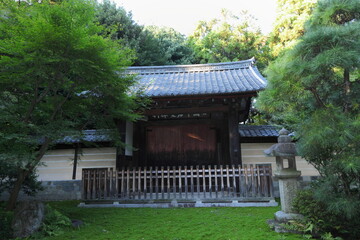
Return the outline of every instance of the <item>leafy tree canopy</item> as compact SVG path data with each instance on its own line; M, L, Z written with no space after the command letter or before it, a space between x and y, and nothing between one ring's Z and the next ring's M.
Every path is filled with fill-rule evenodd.
M9 208L13 207L20 189L25 179L33 174L43 155L53 145L56 140L72 131L79 131L88 127L111 129L117 127L113 119L133 119L137 116L132 111L135 107L135 97L127 94L134 80L121 73L124 67L129 65L131 57L130 52L111 40L103 38L98 34L104 30L95 23L96 3L91 0L64 0L59 3L48 1L31 1L19 3L10 0L1 2L0 9L0 128L0 160L12 165L18 169L16 180L9 202Z
M242 60L254 57L259 61L258 66L260 69L264 67L269 59L269 50L266 44L266 38L261 33L259 29L255 24L254 17L243 11L240 16L236 16L227 10L223 9L222 12L222 19L214 19L210 21L200 21L195 31L189 38L189 40L193 47L195 54L195 61L199 63L225 62Z
M132 14L126 11L124 8L118 7L113 3L108 0L105 0L104 2L98 5L98 14L97 14L100 24L104 26L103 36L108 36L112 39L120 42L122 45L134 50L135 59L133 65L141 66L162 65L185 64L191 63L192 59L192 50L187 44L185 36L174 30L169 28L161 28L153 26L145 27L138 24L132 19Z
M300 154L316 167L322 176L317 188L317 197L325 202L330 211L344 218L344 221L359 221L360 211L357 207L360 203L360 111L358 97L360 93L360 2L356 0L320 0L313 14L305 26L305 33L294 47L270 65L267 71L269 82L268 89L261 93L258 101L260 108L273 116L273 120L289 126L299 134L299 146ZM355 231L356 237L351 239L359 238L359 231Z
M304 34L304 24L309 17L314 7L317 0L277 0L277 16L272 33L270 35L270 47L274 56L278 56L282 51L288 47L290 47L295 43L298 38Z

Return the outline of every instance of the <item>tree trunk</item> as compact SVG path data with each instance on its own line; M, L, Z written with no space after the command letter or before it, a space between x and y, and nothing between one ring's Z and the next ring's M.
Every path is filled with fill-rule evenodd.
M6 210L11 210L15 209L17 199L23 183L25 179L29 174L29 171L25 170L20 170L18 176L18 177L10 194L10 196L7 203Z
M13 210L15 207L18 196L24 182L26 178L31 172L35 170L35 168L38 164L46 152L48 148L51 141L49 138L45 138L44 142L41 146L36 157L33 162L27 164L25 168L20 170L16 181L13 188L10 193L10 196L8 200L6 209L9 210Z

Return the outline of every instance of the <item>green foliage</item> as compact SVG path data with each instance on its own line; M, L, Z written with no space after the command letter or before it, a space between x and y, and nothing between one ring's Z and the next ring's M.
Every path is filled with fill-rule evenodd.
M360 92L360 80L359 76L360 62L360 2L356 0L321 0L317 5L305 28L305 33L293 48L286 52L270 65L267 71L269 82L268 89L260 94L258 101L258 107L273 117L273 121L289 127L297 133L299 138L298 145L299 154L317 168L321 175L321 179L314 187L314 198L325 205L328 212L336 216L341 216L341 221L352 223L357 223L360 218L360 211L357 207L360 203L360 144L360 110L358 100ZM347 235L357 239L359 234L352 224L343 225L342 234L347 231Z
M254 18L245 11L239 16L235 16L224 8L222 11L223 19L214 19L210 21L200 21L194 33L188 38L195 52L195 61L199 63L203 63L224 62L244 60L254 57L257 59L259 69L263 69L267 64L270 59L269 49L266 43L266 38L261 33L259 29L254 22Z
M5 203L4 205L1 201L0 206L0 227L1 225L0 232L0 239L10 239L12 236L12 231L11 224L13 217L13 212L9 211L6 211L4 207Z
M72 132L79 132L85 128L102 129L113 129L117 127L114 119L127 119L132 120L138 117L133 111L136 106L136 96L129 96L129 88L134 82L133 78L122 74L123 68L129 65L129 51L111 40L98 35L103 29L95 23L96 3L91 0L65 0L58 3L47 1L20 2L20 6L16 1L2 2L0 6L0 117L0 161L11 162L11 166L17 167L18 175L14 193L19 191L19 185L24 181L26 177L32 174L46 150L58 139Z
M0 158L0 194L6 191L10 192L12 189L18 176L18 172L19 166L15 165L18 163L10 161L6 161L4 158ZM33 196L39 191L43 190L43 188L41 184L42 183L37 180L37 175L33 172L31 172L24 180L24 182L22 186L22 191L28 195Z
M304 34L304 24L309 17L317 1L318 0L277 0L277 17L274 26L273 30L270 35L269 44L271 51L274 56L278 56L283 50L295 44L296 40Z
M305 190L303 191L299 191L294 201L293 206L295 211L305 216L303 223L304 224L312 225L313 226L311 234L316 235L321 235L323 239L339 239L332 236L340 236L346 239L358 239L360 232L357 227L360 223L359 219L354 218L352 221L348 221L348 218L344 214L333 211L327 207L327 201L320 200L316 197L317 193L312 190ZM349 205L349 208L355 210L357 209ZM314 189L317 191L317 188Z
M149 32L156 40L159 51L157 55L157 60L160 65L165 65L186 64L191 64L193 60L193 52L185 36L177 32L173 29L164 27L162 28L154 26L145 27L145 31ZM141 56L139 56L139 60L142 60ZM146 65L145 63L141 65Z
M170 209L132 208L78 208L76 202L51 202L50 205L72 218L84 221L85 225L79 229L68 229L62 234L57 236L42 238L55 240L78 239L157 239L165 240L172 239L192 240L197 239L236 239L249 240L258 239L277 240L281 238L287 240L303 239L301 236L293 234L279 234L271 230L266 223L267 219L273 218L273 213L279 209L278 207L254 208L174 208Z
M50 206L46 204L45 218L41 230L45 235L50 236L54 236L59 235L62 233L61 229L72 226L71 225L71 220L67 217L58 211L54 209Z
M304 233L306 228L310 234L322 234L327 232L333 228L333 225L336 221L336 217L328 212L325 205L321 202L320 202L315 199L311 190L302 190L304 191L299 191L293 203L293 207L295 211L305 216L305 218L303 222L304 226L308 225L313 227L309 228L304 227Z
M101 35L108 37L133 50L134 55L134 65L141 66L162 65L185 64L191 63L192 59L192 50L187 44L185 36L170 28L160 28L153 26L149 27L145 27L138 24L132 19L132 14L127 12L124 8L115 6L117 5L107 0L98 5L97 17L100 24L105 27Z
M45 207L45 217L43 222L38 232L34 233L31 237L31 239L37 239L45 237L58 236L59 236L64 233L64 230L69 229L71 226L71 220L66 216L57 210L53 208L48 204Z

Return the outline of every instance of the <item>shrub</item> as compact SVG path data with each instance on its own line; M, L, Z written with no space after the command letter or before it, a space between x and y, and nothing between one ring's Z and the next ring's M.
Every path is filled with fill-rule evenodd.
M13 212L9 211L6 211L4 207L4 204L1 203L0 206L0 239L10 239L12 236L12 231L11 224L13 216Z
M345 215L338 214L331 210L330 209L326 202L318 200L315 196L314 192L315 188L309 190L305 190L299 191L293 203L293 207L295 211L305 216L304 222L307 226L312 225L311 233L314 235L319 234L323 236L338 236L342 237L346 239L359 239L360 235L360 231L358 227L360 223L360 217L348 219Z
M71 220L60 212L54 209L49 205L46 205L45 212L45 218L41 227L39 231L32 236L33 239L37 239L44 236L55 236L59 235L63 233L63 229L65 229L71 226Z

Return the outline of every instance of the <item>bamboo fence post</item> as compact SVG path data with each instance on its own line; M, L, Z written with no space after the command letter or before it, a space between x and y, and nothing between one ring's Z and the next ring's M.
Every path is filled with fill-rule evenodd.
M150 175L149 177L150 187L150 199L153 199L153 175L152 177L153 173L152 168L151 166L149 171Z
M221 192L223 198L224 196L224 180L223 171L223 167L224 166L220 165L220 171L221 185Z
M136 169L134 166L132 169L132 191L131 195L133 199L134 198L135 200L136 192Z
M107 185L108 175L107 177L108 173L107 175L108 172L107 169L105 169L101 172L103 172L103 185L102 183L103 187L103 198L106 199L107 197L108 192Z
M86 186L87 182L87 177L85 176L85 172L83 168L82 171L82 199L87 199L87 195L86 197L87 191L87 184Z
M260 198L261 194L261 186L260 175L260 171L259 167L261 166L257 165L256 166L256 182L257 186L256 191L256 196L259 196Z
M202 165L202 172L203 176L202 174L203 178L203 193L205 199L206 197L206 180L205 171L205 167L206 166Z
M185 188L185 199L188 199L188 186L187 171L187 166L185 166L184 169L184 174L185 180L184 178L185 182L184 180Z
M164 168L162 165L161 170L161 199L164 199Z
M96 169L95 169L93 170L92 171L93 178L93 182L92 186L93 184L92 191L92 199L95 199L96 197Z
M242 169L240 165L238 165L237 169L238 167L239 180L238 178L239 184L239 197L243 197L243 188L242 184L243 186L242 181Z
M245 196L248 197L248 171L247 166L245 163L244 168L245 183Z
M237 197L237 191L236 180L235 165L232 165L232 169L233 185L233 196L236 197Z
M255 165L251 164L250 165L251 178L252 186L251 190L252 196L253 197L257 196L256 195L256 188L255 183L256 185L255 180L256 180L255 177L255 173L254 166Z
M191 198L194 198L194 179L193 176L194 178L193 173L193 166L190 166L190 170L191 182Z
M267 167L269 171L268 175L269 189L270 197L273 197L273 189L272 174L272 169L270 165L269 167Z
M109 197L112 198L113 198L113 168L110 168L109 175Z
M177 167L173 166L173 198L176 199L176 168Z
M121 197L122 199L125 198L125 170L123 166L121 173Z
M262 196L266 197L271 195L269 193L268 181L267 170L266 166L262 166L262 183L263 187Z
M142 193L141 188L142 184L141 186L141 174L142 170L141 172L141 167L138 167L138 199L141 199L141 193Z
M95 188L95 200L96 198L100 199L100 177L101 177L98 169L96 169L95 172L95 182L96 180L95 185L96 183Z
M181 166L179 166L179 197L181 200L182 196L182 173Z
M215 197L218 198L218 184L217 171L217 167L215 164L214 168L214 172L215 182Z
M119 181L118 183L119 179L118 176L119 172L118 169L115 169L115 197L118 198L119 198Z
M171 186L170 177L170 166L167 166L167 199L170 199Z
M208 165L208 174L209 188L209 193L211 199L212 197L212 176L211 174L212 170L210 165Z
M126 194L127 192L126 197L129 198L130 198L130 170L128 166L127 168L127 174L126 178L127 176L126 185Z
M144 168L144 175L143 173L144 179L144 183L143 187L144 191L144 199L147 199L147 174L146 165Z
M88 181L87 188L88 190L87 195L87 199L90 199L91 197L91 191L92 193L91 188L91 171L89 170L87 170L87 175L88 179L87 183Z
M199 171L199 167L197 164L196 169L196 176L197 174L196 178L197 188L197 193L199 199L200 197L200 180L199 173L200 175Z
M228 197L230 197L231 188L230 183L229 168L228 164L227 166L226 164L226 177L227 175L226 180L227 187Z
M158 199L158 195L159 191L157 190L159 190L158 177L158 168L156 165L155 170L155 193L156 199Z

